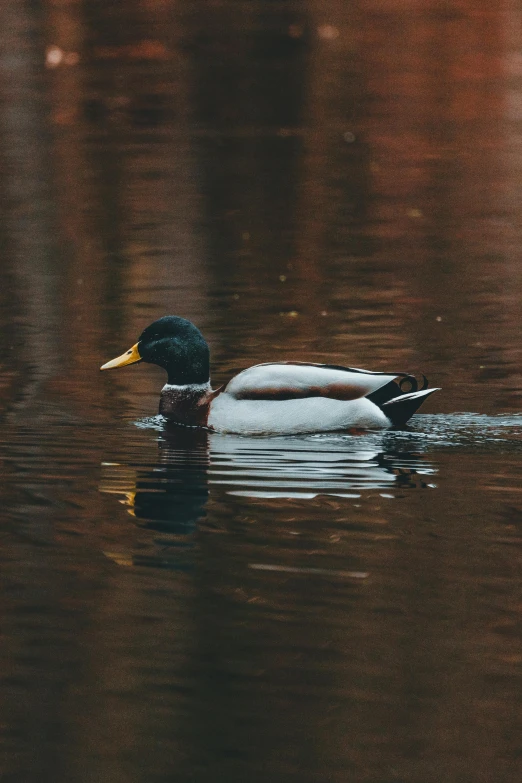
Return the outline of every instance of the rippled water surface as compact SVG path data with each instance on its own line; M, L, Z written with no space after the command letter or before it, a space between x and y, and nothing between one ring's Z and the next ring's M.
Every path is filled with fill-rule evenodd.
M204 783L518 783L522 778L522 633L521 629L522 419L521 345L522 35L517 4L474 2L314 2L129 0L125 3L4 1L0 6L1 69L0 358L0 777L3 782ZM215 386L250 364L288 358L390 371L424 372L441 391L431 397L405 430L249 439L169 426L156 414L163 371L144 364L100 375L99 365L131 346L147 323L169 312L194 320L210 342Z

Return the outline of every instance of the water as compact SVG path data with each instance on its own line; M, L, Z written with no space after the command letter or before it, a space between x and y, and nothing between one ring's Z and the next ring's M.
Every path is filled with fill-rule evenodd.
M0 11L3 78L0 82L2 193L0 284L0 415L1 659L0 768L2 781L280 783L517 783L521 778L522 651L520 570L522 499L520 188L522 184L520 22L515 6L479 3L313 2L159 2L28 4L5 0ZM388 370L423 372L442 390L430 398L405 430L351 436L336 434L268 439L225 436L166 427L156 413L163 372L146 364L100 375L98 367L133 344L144 326L168 312L196 321L211 345L214 385L253 363L289 358Z

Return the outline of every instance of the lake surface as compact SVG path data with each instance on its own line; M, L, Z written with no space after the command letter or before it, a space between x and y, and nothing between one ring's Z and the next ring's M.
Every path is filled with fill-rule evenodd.
M1 6L0 155L1 159L0 362L0 778L7 783L207 783L518 783L522 778L522 530L522 220L522 31L517 4L476 2L315 2L128 0L124 3L4 1ZM156 413L164 372L146 364L100 375L99 365L131 346L149 322L171 312L195 321L210 342L215 386L251 364L286 358L424 374L442 390L430 398L404 431L263 439L218 435L166 426Z

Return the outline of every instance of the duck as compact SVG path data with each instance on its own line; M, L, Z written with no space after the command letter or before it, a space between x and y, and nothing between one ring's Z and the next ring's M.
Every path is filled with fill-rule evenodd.
M420 386L415 376L405 372L376 372L351 367L295 361L256 364L238 373L224 386L213 391L210 380L210 353L208 345L199 329L187 319L177 316L164 316L144 329L136 343L124 353L102 365L101 370L120 368L140 362L158 365L167 372L167 381L160 393L159 413L169 422L188 427L205 428L211 432L269 436L332 432L352 432L404 426L425 399L440 388L430 388L424 375Z

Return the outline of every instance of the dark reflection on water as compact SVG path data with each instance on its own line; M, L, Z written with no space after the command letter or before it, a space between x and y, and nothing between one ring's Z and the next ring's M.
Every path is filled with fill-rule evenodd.
M309 501L319 497L359 500L370 491L383 498L392 498L406 489L437 487L431 480L437 468L424 457L404 451L380 450L385 448L384 438L368 436L361 438L346 436L297 437L258 439L216 435L191 429L172 427L163 431L158 442L158 457L155 465L103 461L100 491L119 496L139 528L153 532L148 544L152 549L152 553L105 553L119 563L178 568L192 561L192 548L207 516L206 509L210 489L213 496L223 494L254 499ZM140 422L140 427L163 427L161 417Z
M207 432L189 428L180 428L159 440L159 451L156 463L144 464L124 464L106 461L102 463L101 492L122 496L121 501L134 518L138 528L151 532L152 553L143 551L128 554L109 552L104 553L120 564L178 568L189 567L199 523L205 519L208 496L209 445Z
M0 329L3 347L0 353L0 775L4 781L207 782L346 783L519 783L521 720L521 347L521 35L517 5L476 2L314 2L129 0L125 2L0 2ZM99 364L132 344L147 322L170 311L194 320L210 340L215 385L252 363L286 358L425 373L442 391L429 400L407 430L351 438L336 435L266 440L166 430L155 416L162 372L143 365L100 378Z

